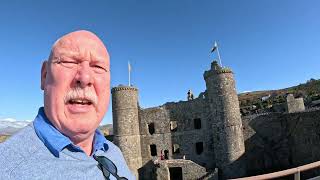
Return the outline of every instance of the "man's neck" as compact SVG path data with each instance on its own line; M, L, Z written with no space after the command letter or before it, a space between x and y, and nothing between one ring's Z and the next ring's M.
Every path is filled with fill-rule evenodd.
M80 147L81 147L81 148L89 157L92 153L93 147L94 134L92 134L92 135L85 139L81 141L73 141L72 139L70 140L74 142L75 146L76 145Z

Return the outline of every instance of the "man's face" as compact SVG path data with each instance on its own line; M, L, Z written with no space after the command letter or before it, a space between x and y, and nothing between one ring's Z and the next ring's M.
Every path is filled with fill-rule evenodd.
M45 112L49 119L58 130L72 139L82 139L93 133L101 121L108 107L110 95L110 71L109 56L105 47L99 38L87 31L78 31L69 34L63 37L53 46L49 60L43 64L42 71L41 87L44 91L44 104Z

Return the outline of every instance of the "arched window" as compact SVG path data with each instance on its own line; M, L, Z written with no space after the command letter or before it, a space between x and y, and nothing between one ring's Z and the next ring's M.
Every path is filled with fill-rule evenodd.
M148 123L148 130L151 135L155 133L154 123L150 123L149 125Z

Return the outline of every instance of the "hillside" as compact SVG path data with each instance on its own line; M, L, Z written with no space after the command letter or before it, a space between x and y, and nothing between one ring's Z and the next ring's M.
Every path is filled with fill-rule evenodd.
M300 97L304 98L305 105L309 108L312 104L312 100L313 101L320 99L320 79L316 80L317 79L311 79L306 82L307 83L300 84L296 86L290 87L284 89L276 90L256 91L252 92L242 93L238 95L241 110L242 109L243 109L254 106L254 108L261 109L268 108L278 104L284 103L286 100L286 95L288 94L292 94L296 97Z

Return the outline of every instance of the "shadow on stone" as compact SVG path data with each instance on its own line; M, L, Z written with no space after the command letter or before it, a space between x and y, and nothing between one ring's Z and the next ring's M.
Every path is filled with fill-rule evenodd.
M320 110L315 111L294 113L272 113L272 114L243 118L243 124L246 150L245 154L247 161L247 175L249 176L263 174L287 169L311 163L320 160ZM301 178L304 179L320 175L320 171L316 169L303 172L301 174Z

